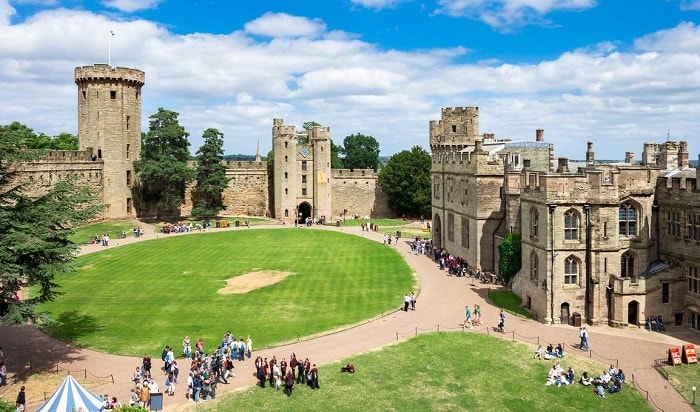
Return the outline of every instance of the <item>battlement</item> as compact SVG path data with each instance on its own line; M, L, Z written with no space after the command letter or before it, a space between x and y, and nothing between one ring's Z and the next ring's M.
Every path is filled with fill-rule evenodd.
M262 169L267 170L268 166L267 161L254 161L226 161L226 168L233 170L257 170Z
M479 113L479 107L473 107L467 106L469 107L450 107L442 108L441 113L443 118L453 116L467 116L471 117L476 116L478 117Z
M371 169L332 169L332 174L333 178L341 179L344 178L378 178L378 171Z
M93 157L93 150L90 147L86 150L55 150L47 151L42 157L33 162L38 163L44 163L51 162L49 163L60 162L71 163L78 162L97 161L96 157Z
M309 130L309 140L326 140L330 139L331 136L330 131L330 127L320 127L316 126L318 127L314 127Z
M145 85L145 72L137 69L121 67L111 67L110 65L102 64L96 64L92 66L75 67L75 82L79 83L87 81L104 80L111 80L119 82L128 82L135 83L140 86Z
M293 125L285 125L283 119L279 119L275 118L277 119L273 119L273 128L272 130L273 138L281 137L285 137L296 136L296 127Z

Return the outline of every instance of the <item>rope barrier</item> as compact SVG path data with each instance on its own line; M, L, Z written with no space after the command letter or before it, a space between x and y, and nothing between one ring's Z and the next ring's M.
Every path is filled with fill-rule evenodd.
M640 393L640 395L643 391L643 396L645 397L646 401L651 403L655 408L657 410L661 412L665 411L654 402L653 398L650 397L649 392L643 389L638 383L633 373L632 375L632 379L631 379L634 386Z

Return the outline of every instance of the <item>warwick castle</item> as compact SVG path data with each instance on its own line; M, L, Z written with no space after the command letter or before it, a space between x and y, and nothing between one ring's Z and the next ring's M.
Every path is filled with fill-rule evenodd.
M661 316L668 323L700 331L700 167L690 168L687 142L644 143L641 161L636 161L634 153L626 152L624 163L596 163L593 144L587 143L584 162L576 166L564 158L555 158L552 144L545 142L543 130L536 130L532 141L498 140L493 134L479 133L479 109L475 107L442 109L442 120L430 122L431 174L433 179L432 202L433 242L455 256L462 256L469 265L487 272L496 272L498 265L498 243L509 233L520 235L522 242L521 269L512 282L512 290L522 298L524 306L545 323L600 324L622 327L643 327L650 316Z
M375 170L330 169L331 143L330 129L326 127L315 127L308 131L297 131L294 125L285 125L283 119L274 119L272 127L273 165L261 161L258 153L255 161L227 162L226 176L230 181L223 194L225 213L229 215L268 216L286 222L309 219L331 221L347 214L377 217L394 216L388 206L388 197L379 189L378 174ZM135 180L133 162L139 158L141 150L141 90L145 83L145 72L136 69L98 64L75 68L75 80L78 90L78 131L79 151L50 151L41 161L25 164L23 178L31 182L37 192L70 175L76 175L99 194L99 201L106 207L102 217L106 219L128 219L142 215L133 192ZM179 213L188 216L193 205L188 195ZM302 135L307 138L308 144L298 144L297 139Z
M429 142L432 155L432 243L483 271L498 273L498 243L509 233L520 235L522 242L521 268L512 283L512 290L522 298L524 306L545 323L604 324L621 327L644 327L647 318L660 315L668 322L700 331L700 167L689 168L688 144L684 140L644 144L640 161L629 151L622 163L596 162L592 142L586 146L585 161L578 164L554 156L554 145L545 141L543 129L536 130L533 141L514 141L479 132L479 109L475 107L442 108L442 119L429 123ZM230 179L223 196L228 215L269 216L284 222L307 218L333 220L347 214L376 217L393 216L374 170L330 169L330 128L321 126L302 132L280 119L272 120L273 165L260 161L227 162L226 176ZM99 201L106 206L103 219L122 219L140 216L133 194L135 179L133 164L141 152L141 90L145 83L144 71L98 64L74 69L78 91L78 151L51 151L41 160L23 165L23 176L38 191L70 175L77 175L99 194ZM182 205L181 215L188 215L192 205L189 199ZM301 134L307 143L299 144Z

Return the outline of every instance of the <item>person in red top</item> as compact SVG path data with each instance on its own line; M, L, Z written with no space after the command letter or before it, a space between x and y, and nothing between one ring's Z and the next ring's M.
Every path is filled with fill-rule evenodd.
M309 382L309 386L313 389L319 389L320 387L318 381L318 370L315 363L311 368L309 373L311 378Z
M285 386L284 390L288 397L292 395L293 388L295 380L294 376L291 370L289 371L288 371L284 378L285 382Z
M285 377L286 377L287 367L288 365L284 357L283 357L279 364L281 371L282 376Z
M295 353L292 353L290 359L289 365L292 373L292 375L296 381L296 370L298 363Z

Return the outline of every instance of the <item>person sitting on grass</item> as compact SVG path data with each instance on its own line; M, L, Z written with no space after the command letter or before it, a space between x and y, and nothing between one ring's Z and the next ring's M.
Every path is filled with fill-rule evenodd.
M607 370L603 370L600 376L600 380L606 385L610 382L611 378L611 376Z
M595 388L593 393L600 397L605 398L605 390L603 386L601 385L597 385Z
M568 385L573 384L575 379L575 375L574 371L572 367L569 367L567 371L564 379L566 384Z
M592 381L589 377L587 371L582 374L582 376L580 382L582 385L587 386L591 385Z
M559 343L555 349L555 356L559 358L563 358L564 356L564 351L563 347L561 343Z
M615 378L612 378L610 386L609 384L609 389L608 389L610 393L618 393L621 391L621 387L622 385L619 379Z
M541 360L543 359L544 351L544 349L540 346L542 345L538 345L535 351L534 358L534 359Z
M341 368L341 372L355 373L355 368L353 364L351 363L349 363L347 364Z
M626 379L624 372L623 373L622 369L619 369L617 374L616 376L620 381L620 383L624 383Z

